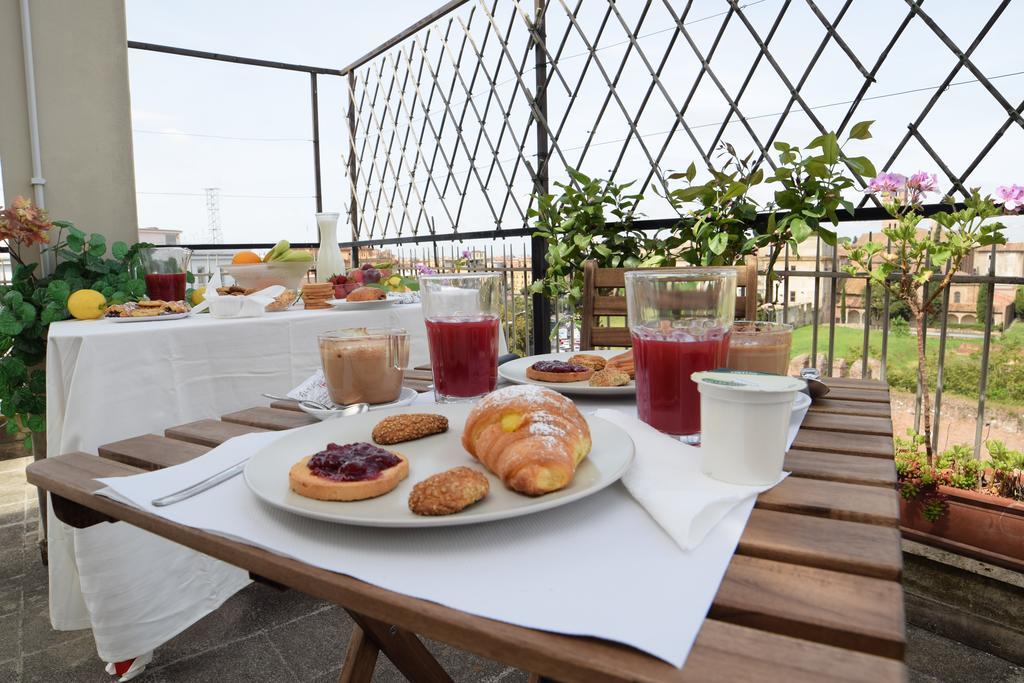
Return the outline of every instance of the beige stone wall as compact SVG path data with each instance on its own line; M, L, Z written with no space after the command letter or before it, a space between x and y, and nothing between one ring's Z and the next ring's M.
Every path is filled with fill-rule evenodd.
M30 0L30 9L42 161L46 206L52 217L71 220L84 230L104 233L110 240L137 241L137 229L124 1L120 0ZM3 196L6 204L16 195L33 196L30 181L32 175L19 0L0 0L0 119L0 162L3 174Z

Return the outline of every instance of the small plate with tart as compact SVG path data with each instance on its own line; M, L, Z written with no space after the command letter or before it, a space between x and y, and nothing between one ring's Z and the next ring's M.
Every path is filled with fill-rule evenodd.
M324 422L293 430L255 452L245 467L244 478L250 490L266 504L298 515L336 523L381 527L429 527L474 524L526 515L564 505L596 493L618 480L634 460L634 446L628 434L616 425L593 416L581 416L586 422L592 446L588 454L577 465L567 486L541 495L524 495L513 490L463 447L463 433L473 404L437 404L392 408ZM426 414L447 418L447 430L425 429L405 434L388 430L389 437L375 443L373 430L387 417ZM348 466L343 459L354 455L378 476L335 483ZM448 501L440 494L457 483L468 487L465 500ZM318 479L308 472L311 456L317 457L321 471ZM453 512L443 508L449 501L458 509ZM345 448L348 444L368 444L357 449ZM414 422L410 427L431 427ZM488 481L481 492L482 476Z
M580 352L564 352L531 356L504 363L498 367L498 376L517 384L530 384L547 387L564 394L575 395L635 395L635 381L630 372L632 364L608 363L608 361L628 353L621 350L593 350Z

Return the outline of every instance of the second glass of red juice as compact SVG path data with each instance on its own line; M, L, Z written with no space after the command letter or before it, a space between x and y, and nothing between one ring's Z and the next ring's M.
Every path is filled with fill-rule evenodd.
M186 273L190 264L191 250L187 248L174 246L162 246L143 249L140 255L149 300L179 301L184 300L186 289Z
M456 402L476 399L494 390L496 386L501 307L504 300L503 281L500 273L458 273L438 275L424 275L420 277L420 287L437 402Z
M641 420L658 430L691 443L699 443L700 425L700 402L698 389L690 376L695 372L724 367L729 347L729 335L735 312L736 271L728 269L691 268L631 271L625 275L628 320L632 341L636 372L636 389L638 413Z

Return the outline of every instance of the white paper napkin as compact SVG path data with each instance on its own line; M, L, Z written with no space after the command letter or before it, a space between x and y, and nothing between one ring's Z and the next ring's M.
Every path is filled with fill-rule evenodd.
M220 318L235 318L258 317L266 314L265 307L284 291L285 287L278 285L269 286L252 294L242 296L232 295L221 295L216 292L217 288L222 286L219 272L215 272L210 279L204 297L209 306L211 315Z
M731 510L778 483L765 486L746 486L719 481L701 473L699 448L684 444L617 410L600 409L593 414L614 423L624 429L634 441L636 452L634 463L621 480L630 493L673 540L684 550L691 550L699 545L707 535ZM782 472L779 482L789 473Z

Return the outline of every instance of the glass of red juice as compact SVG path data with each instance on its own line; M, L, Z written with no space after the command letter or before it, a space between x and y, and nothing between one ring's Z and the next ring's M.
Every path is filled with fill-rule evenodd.
M730 269L690 268L630 271L625 276L628 321L635 360L637 406L640 419L663 433L678 437L688 443L700 443L700 402L698 389L690 376L695 372L724 367L728 352L730 331L735 313L736 271Z
M162 246L143 249L140 254L147 291L147 295L150 300L181 301L185 299L186 285L186 273L190 264L191 250L183 247L171 246Z
M500 273L451 273L420 276L420 290L423 306L436 400L442 403L474 400L494 390L496 386L501 307L504 300L503 279Z

